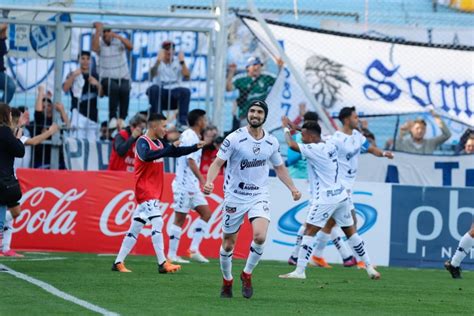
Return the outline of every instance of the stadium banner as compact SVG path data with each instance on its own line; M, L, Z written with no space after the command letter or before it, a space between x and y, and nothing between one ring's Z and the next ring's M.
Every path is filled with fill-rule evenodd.
M270 30L283 47L299 75L304 78L317 101L331 116L336 117L342 107L349 106L356 106L360 115L389 115L428 112L431 108L440 114L474 127L474 108L473 99L474 84L471 68L465 66L472 64L473 59L472 48L458 50L421 45L416 43L404 44L374 39L362 38L348 34L307 28L301 29L296 26L269 21ZM268 39L262 27L255 20L243 17L244 22L266 48L276 56L278 52Z
M403 186L393 185L392 190L392 208L390 250L390 265L397 266L424 267L441 267L445 261L451 258L455 251L461 238L470 228L474 218L474 188L451 188ZM474 248L472 248L462 264L465 269L474 269Z
M63 148L64 158L66 167L68 170L87 171L93 171L104 170L108 169L109 159L112 149L112 142L90 141L86 139L82 139L67 137L64 141Z
M334 31L361 35L365 35L382 39L393 39L416 42L445 45L468 46L474 46L474 38L472 35L472 30L465 28L429 28L417 26L403 26L376 24L351 23L333 20L323 20L320 25L323 30Z
M380 266L388 266L389 260L390 229L391 207L390 201L391 191L391 184L386 184L360 183L356 183L353 194L353 200L355 205L358 222L358 232L362 237L373 262ZM294 179L295 184L303 194L302 199L296 203L292 200L287 188L277 179L273 179L271 183L270 196L270 205L272 218L263 258L277 260L287 260L293 249L299 227L305 222L309 200L309 185L306 180ZM331 263L343 263L333 243L329 242L324 254L327 261Z
M397 183L406 185L427 186L437 186L474 187L474 160L472 155L448 156L420 155L396 152L394 160L381 159L370 154L364 154L360 156L357 177L357 181L368 182L386 182Z

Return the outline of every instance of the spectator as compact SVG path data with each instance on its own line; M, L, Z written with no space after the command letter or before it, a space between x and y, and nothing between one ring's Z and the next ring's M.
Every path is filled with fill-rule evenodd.
M468 128L463 134L460 138L459 141L458 145L456 147L456 153L458 154L464 151L466 142L470 138L474 138L474 129Z
M179 139L181 135L180 131L175 127L169 127L171 128L167 128L167 131L165 137L165 141L169 143L172 143L178 140L180 140Z
M463 154L467 154L471 155L474 154L474 135L471 135L466 141L464 145L464 150L460 153Z
M210 166L215 159L218 151L223 141L223 137L217 137L218 131L215 126L208 126L205 130L203 134L203 138L205 145L202 150L202 154L200 168L201 174L206 175ZM224 168L220 169L219 174L222 175Z
M137 140L143 133L146 127L146 118L140 114L136 114L130 121L128 127L119 131L112 142L112 151L109 163L108 170L115 171L121 171L134 172L135 148L135 144Z
M31 150L30 146L35 146L41 143L52 136L55 133L59 131L59 126L54 122L47 130L40 134L31 138L30 134L25 127L26 123L29 123L29 116L28 111L21 112L21 110L17 108L11 108L12 121L12 125L14 129L19 128L23 128L23 134L20 140L25 146L25 155L21 158L15 158L14 168L31 168Z
M53 109L59 112L61 119L66 126L69 127L69 120L63 104L58 102L53 105L50 91L46 95L44 86L39 86L35 106L34 123L35 123L33 135L36 136L46 131L53 124ZM35 146L33 162L35 168L43 168L48 169L50 168L51 154L51 145L41 145ZM64 165L63 152L64 151L60 150L60 166Z
M303 179L307 179L307 164L301 153L295 151L288 147L287 158L285 163L288 168L289 173L292 178ZM302 122L299 120L295 120L291 123L285 116L282 120L284 126L291 126L292 130L295 125L296 127L295 121L298 123L303 123L310 121L314 121L316 122L320 119L317 113L312 111L308 111L304 113ZM302 143L301 133L297 133L291 137L298 143Z
M400 131L395 146L396 150L410 153L423 154L432 154L436 148L451 137L451 133L445 124L439 116L433 112L431 112L437 125L441 128L442 135L429 139L424 139L427 123L422 119L418 119L414 121L409 121L400 127ZM408 131L411 135L405 138L405 136Z
M108 123L109 122L105 121L101 123L100 132L100 140L103 141L109 141L113 140L113 139L112 135L115 130L116 129L110 128L109 129Z
M6 74L6 70L4 62L4 57L7 53L6 38L7 40L7 24L0 24L0 102L3 102L9 104L13 97L16 89L16 87L13 79Z
M236 65L234 64L229 65L229 68L226 83L226 90L231 91L235 89L239 90L239 95L236 101L236 108L234 108L234 116L233 130L246 124L246 115L251 103L256 100L265 100L272 87L275 82L275 77L261 73L263 64L259 57L250 57L247 62L246 68L247 72L246 76L238 78L234 78L236 71ZM277 65L281 71L284 62L280 59L277 59ZM235 113L237 109L239 113Z
M98 134L98 118L97 99L100 93L101 89L97 74L90 71L90 60L91 54L87 51L81 51L79 58L80 67L69 74L63 86L63 92L71 92L71 107L72 111L71 120L71 126L73 130L70 136L82 139L87 139L91 141L97 140Z
M24 156L25 150L23 143L19 139L22 135L22 128L16 128L14 132L12 129L11 114L10 107L4 103L0 103L0 240L2 240L6 212L7 208L18 206L22 195L21 192L19 183L14 174L14 160L17 156L20 158Z
M180 86L182 80L190 80L190 71L186 65L183 52L179 53L177 58L174 58L175 48L175 44L169 40L162 43L162 48L158 53L156 62L150 70L150 74L153 84L147 89L147 93L149 100L151 113L160 113L164 110L178 110L178 125L183 126L187 125L187 118L191 94L191 91L187 88Z
M92 50L98 54L100 59L99 64L99 76L101 83L103 94L109 97L109 120L117 120L118 130L124 126L124 121L128 114L130 91L130 74L127 60L126 51L131 51L133 47L130 41L124 37L113 32L109 27L105 27L101 22L95 22L94 26L96 30L92 42ZM117 109L119 113L117 117Z

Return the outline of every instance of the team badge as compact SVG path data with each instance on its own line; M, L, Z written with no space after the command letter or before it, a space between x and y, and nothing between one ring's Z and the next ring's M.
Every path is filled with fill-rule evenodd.
M260 146L259 144L255 144L253 148L253 152L256 156L257 155L260 153Z

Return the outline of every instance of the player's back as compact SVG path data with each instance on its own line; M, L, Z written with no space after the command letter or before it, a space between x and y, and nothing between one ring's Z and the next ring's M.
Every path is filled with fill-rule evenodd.
M172 184L177 187L175 188L180 190L195 191L200 189L199 185L199 181L192 171L189 165L188 159L190 158L194 160L199 168L201 162L202 150L198 150L188 155L178 157L176 160L176 176ZM200 141L199 137L194 130L188 127L181 135L180 139L181 143L180 146L191 146L196 144Z
M330 142L324 143L322 142L317 144L313 143L309 144L300 144L299 146L303 155L307 158L310 187L312 198L317 200L321 204L327 204L336 203L347 197L343 186L339 178L339 171L338 154L336 146Z
M153 199L161 199L163 189L164 173L164 163L163 158L148 162L141 158L139 152L139 147L148 146L149 149L154 151L159 150L164 148L164 145L158 140L153 141L145 135L143 135L137 140L137 144L135 152L136 155L135 160L135 193L138 203Z

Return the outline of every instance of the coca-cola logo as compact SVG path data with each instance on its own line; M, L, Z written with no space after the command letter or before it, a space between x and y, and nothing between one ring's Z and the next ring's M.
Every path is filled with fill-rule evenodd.
M101 214L99 226L102 233L107 236L113 237L123 235L128 231L133 213L137 206L133 190L126 190L115 196L106 206ZM219 239L221 236L221 228L222 214L221 209L222 197L212 194L207 197L216 202L217 206L208 223L205 233L205 238ZM174 212L166 212L170 206L170 203L164 202L160 202L160 207L168 234L169 234L170 228L174 221ZM189 238L192 238L195 221L189 213L183 227L183 234L187 234ZM141 234L147 237L151 235L151 226L147 225L142 229Z
M71 210L71 204L78 200L85 194L87 190L80 192L76 189L71 189L64 193L52 187L35 187L24 194L20 202L22 206L22 211L20 215L15 221L14 232L18 232L24 229L29 235L41 230L43 234L65 235L71 233L76 224L77 210ZM53 205L47 210L45 205L50 205L52 201ZM39 209L35 208L42 207Z

